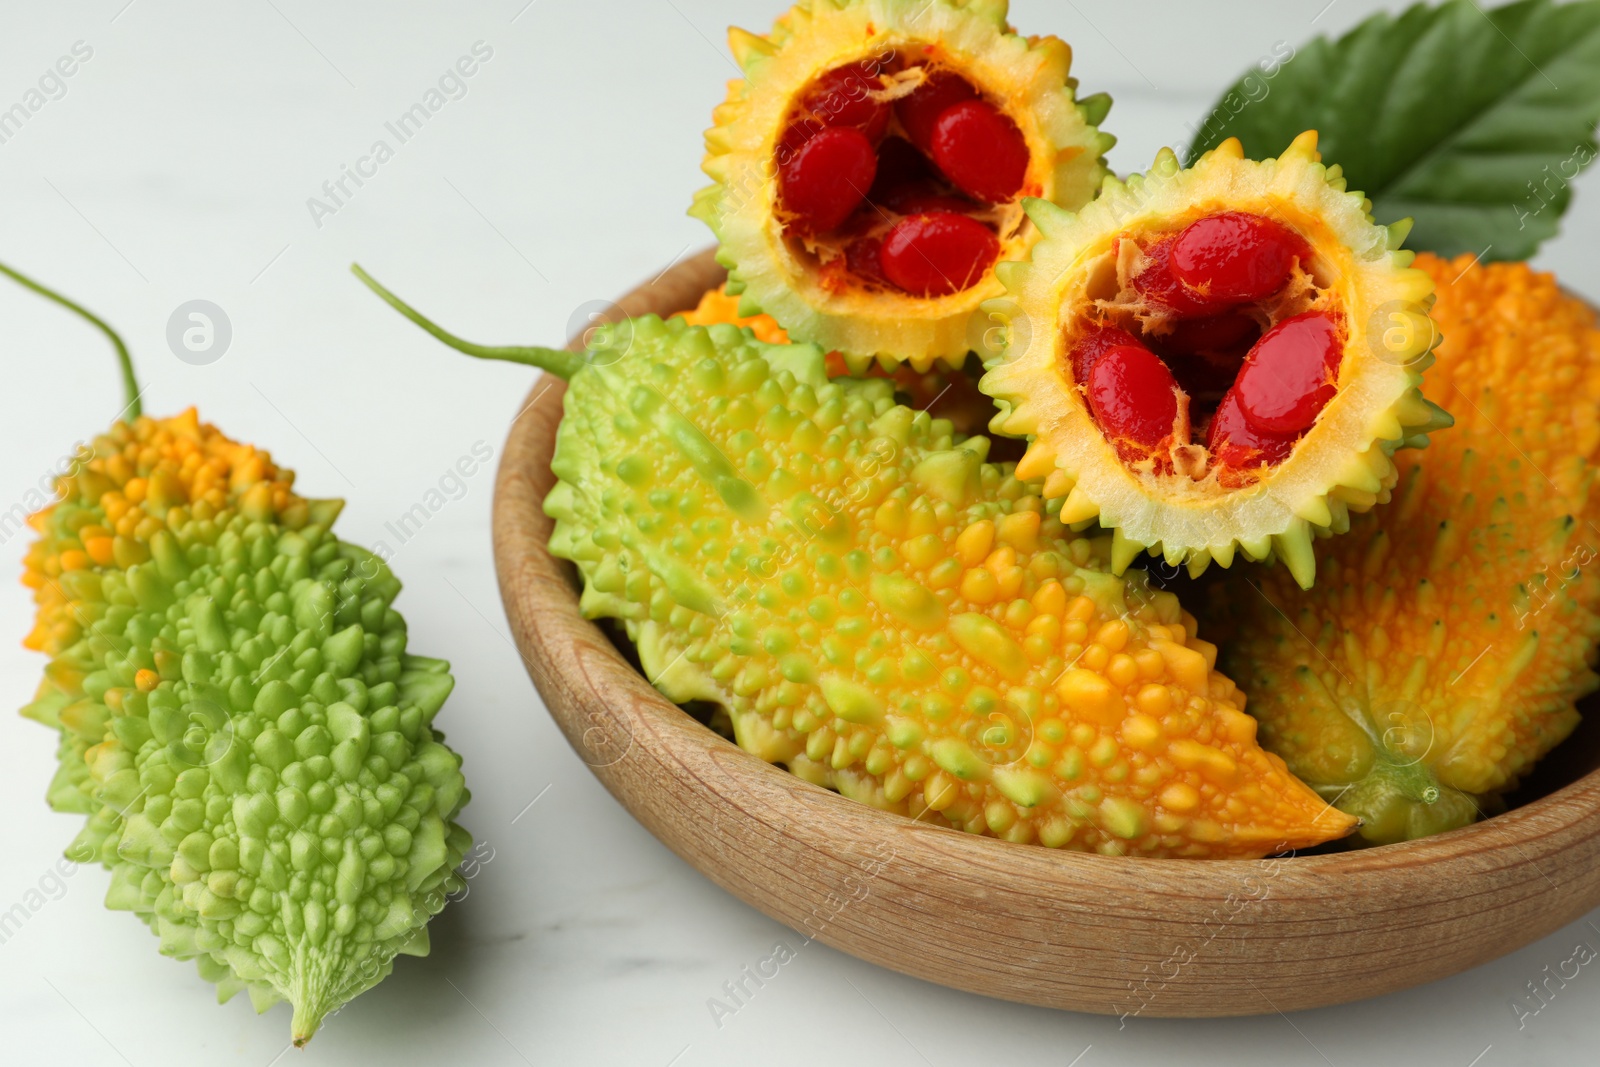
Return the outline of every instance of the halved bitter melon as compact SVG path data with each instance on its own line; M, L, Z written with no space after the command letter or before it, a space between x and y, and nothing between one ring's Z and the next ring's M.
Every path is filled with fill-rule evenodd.
M1393 451L1426 444L1426 434L1451 422L1418 388L1438 335L1429 316L1434 284L1399 247L1410 225L1378 226L1361 194L1347 191L1339 167L1322 165L1313 131L1302 134L1278 160L1250 161L1232 139L1185 169L1164 149L1148 173L1121 182L1109 177L1099 198L1075 214L1036 200L1027 209L1044 234L1027 262L1002 264L997 272L1010 295L985 307L1010 336L981 385L1001 406L991 429L1032 440L1017 472L1024 479L1047 478L1046 497L1061 498L1063 523L1097 522L1115 531L1114 567L1120 573L1142 549L1199 573L1213 560L1228 567L1239 549L1252 560L1280 557L1303 587L1315 578L1312 537L1345 531L1350 516L1387 499L1396 479Z
M1114 139L1096 130L1111 102L1104 95L1075 100L1068 45L1054 37L1024 38L1010 31L1005 0L801 0L765 37L732 28L729 46L747 77L733 81L707 135L704 169L716 182L698 193L690 213L710 224L720 243L718 259L730 272L729 291L742 296L741 314L769 313L796 340L842 352L857 370L874 356L910 362L921 371L940 358L959 366L972 347L968 330L981 301L1001 293L993 263L1023 255L1039 236L1022 211L1021 198L1032 195L1073 209L1090 200L1106 171L1101 158Z

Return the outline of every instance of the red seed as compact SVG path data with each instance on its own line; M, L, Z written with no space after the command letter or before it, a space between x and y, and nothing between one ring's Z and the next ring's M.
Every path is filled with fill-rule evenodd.
M962 192L989 203L1010 200L1022 188L1029 161L1029 151L1022 133L1012 119L984 100L972 100L950 106L937 117L932 136L932 158L939 168Z
M1257 429L1276 434L1298 433L1311 425L1336 391L1336 378L1342 355L1343 331L1335 317L1313 310L1277 323L1252 347L1233 387L1242 413Z
M933 70L921 85L896 103L895 112L914 145L926 152L931 151L934 126L941 114L949 107L978 97L976 89L962 77L946 70Z
M1095 362L1107 351L1114 347L1126 345L1138 347L1142 343L1126 330L1111 326L1090 326L1075 343L1069 355L1075 381L1086 386Z
M974 220L949 211L907 216L894 225L885 237L880 258L884 274L898 288L917 296L943 296L966 289L982 278L999 254L999 242L994 233Z
M1237 388L1227 391L1213 418L1207 436L1207 448L1218 463L1236 469L1255 467L1262 464L1275 465L1290 456L1299 434L1269 434L1254 427L1244 415L1239 403Z
M1215 302L1244 303L1262 300L1284 287L1296 256L1305 261L1310 255L1310 247L1300 235L1274 220L1244 212L1225 212L1198 219L1179 233L1171 249L1171 274L1180 283Z
M890 104L872 98L871 94L882 89L879 65L870 59L832 69L815 80L802 98L802 107L825 127L852 127L860 130L873 142L879 140L886 129L890 115Z
M806 142L825 127L812 119L800 119L791 123L779 138L774 151L775 161L780 171L789 165Z
M858 279L888 288L892 285L884 275L881 258L882 241L874 237L863 237L849 244L845 250L845 265L848 271Z
M781 173L781 196L783 208L794 216L790 226L802 233L819 234L831 230L843 223L863 200L874 179L876 160L871 143L861 131L848 127L832 127L809 138Z
M1127 440L1146 448L1153 448L1173 433L1179 413L1179 393L1177 384L1168 368L1153 352L1141 345L1117 345L1101 354L1090 371L1087 391L1091 411L1104 434L1114 440Z
M1170 259L1174 237L1166 235L1144 249L1148 262L1131 280L1132 287L1150 303L1159 306L1176 318L1198 318L1212 316L1226 309L1230 304L1214 302L1182 285L1172 273Z

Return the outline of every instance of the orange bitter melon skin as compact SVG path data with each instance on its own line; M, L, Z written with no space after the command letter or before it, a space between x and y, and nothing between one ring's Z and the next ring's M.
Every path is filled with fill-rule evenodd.
M783 329L770 315L762 314L741 317L738 312L740 298L727 292L725 285L706 290L696 308L679 314L690 325L707 326L723 323L749 328L758 339L769 344L789 344L789 337ZM839 364L842 372L842 359Z
M1412 837L1474 820L1575 727L1577 699L1596 688L1592 653L1600 636L1600 496L1593 481L1600 454L1600 331L1590 307L1562 292L1554 278L1519 264L1477 265L1469 255L1449 262L1424 253L1415 262L1435 279L1439 299L1432 312L1443 338L1424 388L1427 397L1456 414L1456 427L1436 434L1426 450L1396 454L1401 476L1391 505L1351 520L1349 533L1321 545L1317 585L1303 592L1278 567L1230 577L1223 590L1224 666L1247 685L1263 743L1330 798L1348 788L1339 805L1365 819L1364 835L1379 841Z
M34 630L24 639L25 647L55 656L82 638L86 619L60 584L62 574L112 566L125 570L151 559L151 541L168 527L154 512L163 500L198 511L207 519L231 506L255 520L277 520L293 530L309 522L311 503L292 492L293 473L276 467L266 452L226 437L190 410L175 418L116 425L105 439L97 443L96 459L76 470L73 489L95 499L104 511L104 522L92 522L76 530L76 543L65 545L46 535L32 543L24 560L23 584L33 590L37 610ZM30 515L29 524L42 534L48 533L56 505Z
M813 782L888 811L1012 841L1112 854L1252 857L1340 837L1353 826L1261 750L1233 683L1214 670L1215 653L1170 593L1149 588L1142 572L1111 576L1104 543L1074 536L1046 512L1037 486L1017 481L1010 466L985 463L989 440L956 436L947 421L895 405L888 380L824 377L821 353L810 346L768 346L728 324L703 328L647 317L635 320L628 359L573 374L551 466L560 479L544 503L556 521L550 551L575 563L585 581L584 613L623 621L649 679L676 702L709 701L723 708L742 747Z

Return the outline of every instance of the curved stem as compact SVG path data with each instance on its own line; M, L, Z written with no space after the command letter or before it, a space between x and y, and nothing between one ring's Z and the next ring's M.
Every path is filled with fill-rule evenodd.
M584 353L538 347L500 346L486 346L467 341L445 330L407 304L364 271L359 264L351 263L351 270L360 280L401 314L445 344L469 355L479 358L514 362L539 368L564 379L570 378L584 363Z
M0 263L0 273L10 277L19 284L69 309L101 330L110 340L116 351L122 374L126 405L122 418L136 418L141 415L140 392L130 354L125 344L116 331L96 315L77 303L31 279L10 267Z

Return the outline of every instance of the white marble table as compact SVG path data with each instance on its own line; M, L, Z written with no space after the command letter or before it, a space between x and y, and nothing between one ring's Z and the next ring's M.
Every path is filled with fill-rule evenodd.
M508 0L466 4L77 0L59 5L8 4L0 48L0 108L8 107L78 41L91 55L0 149L0 258L67 288L124 330L144 371L147 409L162 414L196 402L205 417L298 470L303 492L348 497L343 536L392 547L415 650L451 659L460 683L439 721L464 758L474 797L463 821L494 850L465 899L435 921L431 959L403 959L393 977L335 1018L304 1053L286 1052L287 1010L256 1018L242 998L219 1009L191 965L164 960L140 923L100 906L107 875L88 868L56 883L48 874L80 820L45 809L54 738L33 723L0 713L0 907L43 901L0 945L0 1059L9 1064L146 1065L312 1063L628 1064L650 1067L843 1061L944 1065L998 1060L1036 1065L1374 1063L1488 1067L1593 1062L1600 982L1587 966L1520 1022L1511 1005L1583 944L1600 948L1600 915L1460 977L1365 1004L1225 1021L1117 1020L1006 1005L908 980L802 939L718 890L646 834L596 783L547 718L507 637L489 557L490 469L454 485L422 524L397 537L398 523L463 455L497 449L530 379L518 367L473 365L433 344L367 295L344 269L353 257L459 330L486 340L556 342L584 302L614 296L708 239L683 212L698 185L699 134L733 70L720 41L727 23L766 24L778 4L703 0ZM1279 42L1351 25L1375 5L1366 0L1213 5L1028 1L1014 6L1016 24L1072 40L1084 89L1113 92L1117 169L1137 169L1203 111L1224 82ZM0 394L0 513L120 406L109 354L97 335L34 296L0 285L0 342L8 382ZM1600 186L1587 175L1566 235L1541 257L1575 289L1600 296ZM191 298L219 304L233 325L230 349L207 366L178 361L164 340L168 315ZM17 645L30 622L25 590L0 582L0 706L28 700L42 661ZM465 89L402 141L386 130L481 41ZM781 942L796 955L730 1016L708 1003ZM348 166L368 173L334 202L325 190ZM14 575L25 539L6 527L0 551ZM393 155L363 163L381 138Z

